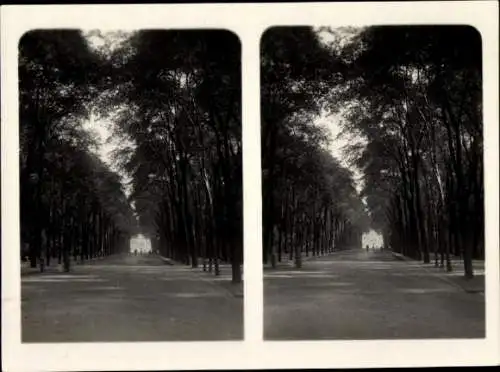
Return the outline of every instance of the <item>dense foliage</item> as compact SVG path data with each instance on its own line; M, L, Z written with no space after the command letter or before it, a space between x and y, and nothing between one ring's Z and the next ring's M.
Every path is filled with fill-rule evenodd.
M49 30L45 31L30 31L23 36L19 44L20 141L21 229L23 246L27 244L32 268L36 266L38 260L43 258L48 265L51 258L58 258L59 263L63 260L68 271L70 255L82 260L116 252L125 248L124 240L130 232L133 215L122 189L119 177L97 158L94 152L96 145L87 131L83 130L82 123L88 117L90 105L99 93L102 79L97 73L103 61L91 51L85 39L78 30Z
M464 258L466 276L473 276L471 258L484 258L484 205L483 170L481 41L479 33L471 27L459 26L401 26L395 27L371 27L363 30L341 51L349 71L344 88L335 92L336 105L342 104L345 108L344 130L359 133L369 144L363 149L351 149L356 155L356 163L365 173L365 192L374 224L384 235L385 240L396 251L429 262L433 252L436 265L446 266L451 271L450 254Z
M341 166L328 150L329 137L325 129L314 124L313 120L322 110L328 102L326 98L331 89L343 81L342 71L344 66L334 51L322 43L313 29L305 27L270 28L263 36L261 44L261 81L263 196L264 246L264 263L270 258L273 265L282 260L283 252L289 254L290 259L295 258L296 266L300 267L302 253L323 254L330 251L360 245L362 232L367 228L364 205L356 191L353 176L349 170Z
M132 180L131 202L135 205L141 226L163 255L196 267L199 259L203 258L203 268L219 274L219 260L231 262L233 281L240 282L243 244L242 219L241 75L239 39L228 31L210 30L197 31L185 30L177 31L143 30L132 35L111 57L114 70L112 88L105 93L102 106L113 109L117 135L133 145L118 147L115 156Z
M317 31L307 27L272 28L263 35L261 46L261 90L263 191L263 258L274 265L286 255L300 267L302 254L323 254L333 250L360 246L361 235L371 223L393 250L429 262L433 253L435 264L451 270L451 255L463 257L467 277L473 276L472 258L484 258L484 214L481 45L480 35L472 28L459 26L393 26L349 30L349 38L337 30L331 43L324 43ZM150 237L160 253L196 267L201 257L204 268L219 274L219 260L231 262L233 281L241 281L242 243L241 50L237 37L227 31L137 31L111 52L109 44L95 51L78 30L48 30L25 33L19 44L21 216L22 242L28 245L32 267L42 258L64 260L68 269L70 255L84 259L127 250L126 238L140 230ZM96 142L82 124L93 111L115 123L115 135L123 141L114 154L119 168L130 176L132 194L126 198L119 176L96 156ZM347 154L364 177L362 194L357 193L353 174L330 154L328 130L313 123L324 112L341 114L343 131L362 138L366 146L350 145Z
M347 232L356 236L366 229L367 223L361 198L365 200L372 228L383 234L385 244L397 252L429 262L433 253L436 266L451 268L451 255L463 258L466 277L473 276L472 258L484 259L484 228L481 43L480 36L473 28L460 26L383 26L360 29L313 29L305 27L272 28L262 38L262 130L264 229L264 259L277 253L280 260L282 249L299 258L301 251L323 252L341 247L339 237ZM343 133L361 140L349 143L344 154L363 175L363 188L359 196L354 189L352 176L328 152L324 128L314 124L315 118L326 113L339 115Z

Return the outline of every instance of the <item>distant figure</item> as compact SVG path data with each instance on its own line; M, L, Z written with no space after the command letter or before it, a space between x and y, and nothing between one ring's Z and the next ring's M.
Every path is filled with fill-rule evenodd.
M134 255L137 256L138 252L137 250L138 249L134 250Z
M366 248L366 250L369 251L369 245L367 243Z
M39 259L40 265L40 272L44 272L45 268L45 257L43 255L43 251Z

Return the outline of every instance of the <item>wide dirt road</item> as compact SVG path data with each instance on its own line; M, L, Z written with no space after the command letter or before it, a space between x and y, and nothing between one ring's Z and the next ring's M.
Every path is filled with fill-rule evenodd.
M48 273L22 276L22 342L61 342L178 341L239 340L243 335L243 299L234 296L210 274L193 272L189 267L164 265L157 256L119 256L73 267L71 273Z
M389 252L368 252L361 250L342 252L304 262L302 269L282 268L264 271L264 309L265 339L277 340L362 339L410 339L433 338L481 338L485 336L485 300L482 294L468 293L440 278L439 274L423 269L419 264L396 260Z

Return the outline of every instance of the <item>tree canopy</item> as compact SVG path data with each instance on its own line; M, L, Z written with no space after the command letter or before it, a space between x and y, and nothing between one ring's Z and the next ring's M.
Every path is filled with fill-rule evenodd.
M343 70L345 65L335 50L327 47L311 27L284 27L268 29L263 36L261 43L261 64L262 156L263 178L264 262L270 257L273 265L282 260L282 252L289 253L291 259L295 257L297 267L301 264L301 254L318 254L359 244L361 232L366 228L366 215L364 206L356 190L352 173L338 162L327 149L330 139L326 129L314 124L313 119L326 107L329 92L344 81Z
M152 238L156 249L163 254L196 267L201 256L204 268L219 274L219 260L231 262L234 282L241 282L242 239L241 82L241 50L238 38L230 32L219 30L141 30L128 35L114 35L114 41L109 39L99 48L91 47L79 30L31 31L20 42L20 77L22 194L23 238L30 246L32 266L46 252L47 259L58 252L60 256L70 252L83 258L124 249L123 241L114 241L140 231ZM82 128L90 113L113 122L113 134L122 140L111 156L120 174L112 171L96 154L97 145L91 133ZM126 197L120 176L129 175L132 194Z
M153 240L162 254L196 267L199 257L203 258L203 267L219 274L219 260L231 262L234 282L241 281L242 245L242 183L241 130L241 53L239 41L233 33L220 30L142 30L135 33L114 52L111 58L114 70L112 81L102 100L102 106L107 109L114 107L115 134L133 145L119 147L114 154L123 171L131 176L132 194L130 198L136 208L141 227Z
M269 29L262 38L261 50L263 194L264 210L264 259L282 249L294 251L296 256L312 242L315 248L323 242L326 250L335 249L339 234L348 232L357 236L369 226L383 234L385 243L395 251L430 262L430 254L434 253L435 264L451 270L450 255L463 257L466 276L472 276L472 258L484 258L484 228L481 43L480 34L470 26L377 26L373 27L341 29L298 27L280 27ZM326 113L339 115L342 134L360 138L363 145L353 140L346 146L345 157L364 175L361 193L356 192L352 174L327 152L328 136L325 128L314 124L315 118ZM348 224L342 231L336 228L338 221ZM333 236L333 240L318 238L318 235Z
M344 131L358 133L367 140L368 145L361 150L352 148L357 166L363 170L365 179L364 193L373 217L374 224L394 250L430 262L430 253L434 252L436 265L447 266L451 271L450 254L463 257L466 275L473 276L471 259L484 257L484 229L483 172L481 40L478 32L470 26L377 26L364 29L341 51L349 70L346 87L341 93L337 92L335 105L343 104L347 108L344 123Z
M100 92L103 80L99 71L104 62L91 49L79 30L35 30L24 34L19 44L20 164L21 190L21 225L22 241L29 245L30 265L35 268L38 259L45 258L48 265L51 258L64 259L69 270L69 255L83 259L110 254L124 248L123 241L133 227L133 214L124 194L118 175L112 172L95 154L97 145L91 135L83 129L83 123L89 116L91 105Z

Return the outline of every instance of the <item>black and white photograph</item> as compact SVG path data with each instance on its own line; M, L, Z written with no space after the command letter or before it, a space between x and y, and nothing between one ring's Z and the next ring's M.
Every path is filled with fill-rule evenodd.
M22 342L212 341L243 339L242 233L241 62L240 44L237 36L226 30L112 30L51 29L28 31L19 41L19 104L20 230Z
M498 3L481 1L344 2L9 5L0 8L1 94L1 307L2 369L10 372L43 371L349 369L482 366L499 364L500 251L499 246Z
M360 27L271 27L261 38L261 100L264 298L264 339L269 340L485 338L485 269L484 218L482 64L481 35L474 27L443 25L362 26Z

